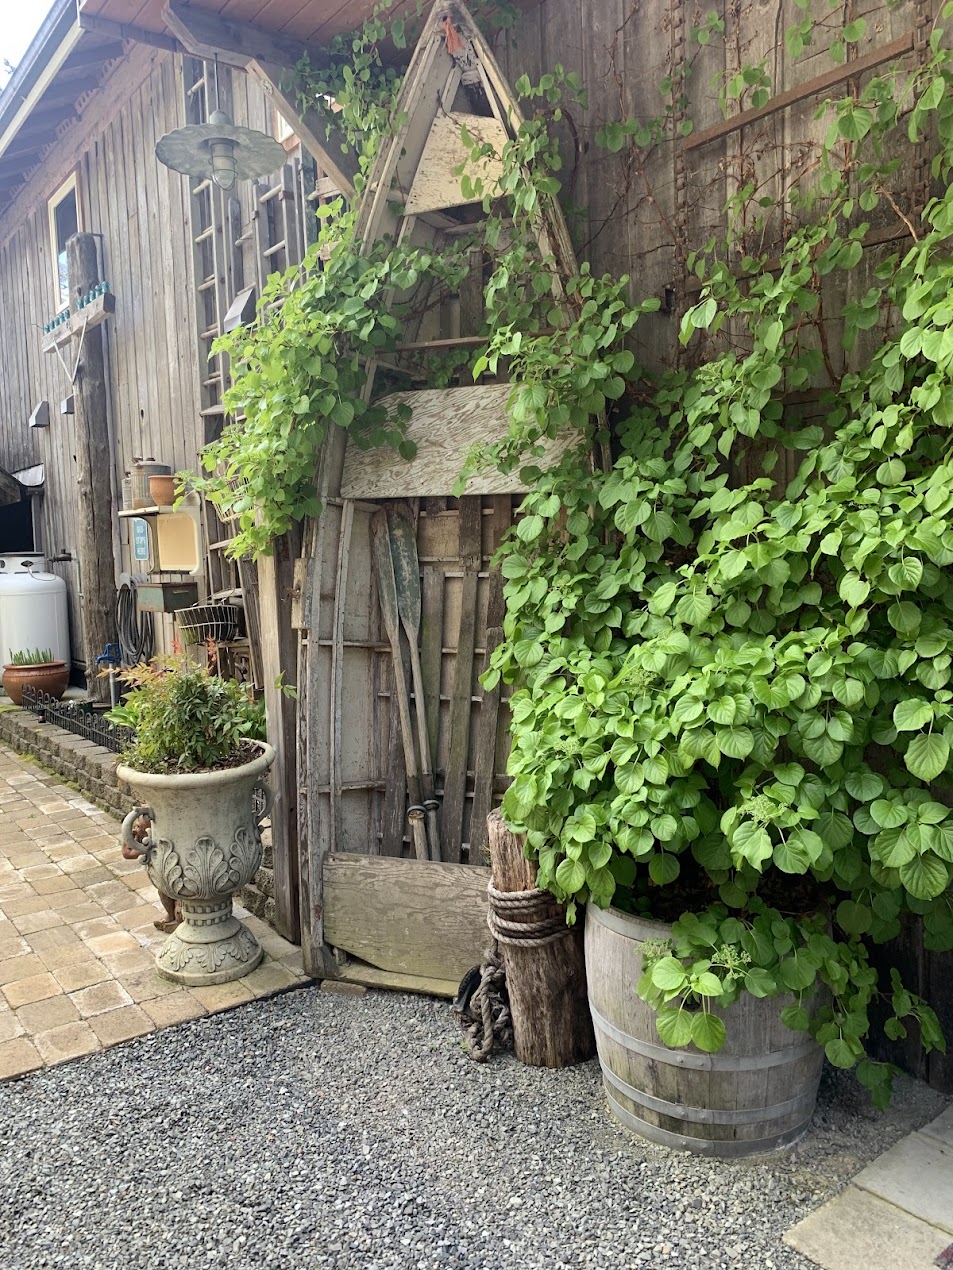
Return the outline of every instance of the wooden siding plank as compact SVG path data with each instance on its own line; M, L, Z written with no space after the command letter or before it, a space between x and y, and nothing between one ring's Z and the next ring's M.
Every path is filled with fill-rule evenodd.
M445 860L458 863L461 856L472 706L471 701L475 640L477 587L482 551L482 525L481 502L480 497L467 497L460 500L460 550L464 571L450 711L450 738L442 821L442 853Z
M329 944L384 970L458 982L470 967L478 963L489 938L486 926L488 869L475 869L460 865L333 853L326 858L324 868L325 910L325 938Z

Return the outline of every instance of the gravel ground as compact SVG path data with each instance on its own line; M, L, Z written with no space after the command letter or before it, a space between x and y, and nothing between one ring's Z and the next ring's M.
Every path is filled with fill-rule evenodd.
M890 1113L877 1115L853 1080L838 1073L825 1079L813 1131L792 1151L756 1162L721 1164L665 1150L630 1137L607 1118L596 1063L557 1074L523 1067L509 1057L479 1068L464 1057L449 1006L420 998L375 993L356 1000L310 987L174 1028L0 1087L0 1268L67 1267L71 1270L147 1270L203 1267L362 1270L463 1267L469 1270L666 1267L688 1270L810 1270L811 1264L781 1244L782 1233L843 1185L865 1162L941 1111L946 1101L913 1081L903 1080Z

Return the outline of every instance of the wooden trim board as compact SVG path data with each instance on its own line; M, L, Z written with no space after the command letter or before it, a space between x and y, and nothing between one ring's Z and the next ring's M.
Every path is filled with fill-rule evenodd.
M406 436L418 447L415 457L408 461L389 445L362 450L352 442L348 444L341 485L341 497L374 501L387 498L413 498L449 495L473 445L503 440L509 429L507 403L512 387L509 383L402 392L388 395L375 404L394 412L398 404L409 406L413 412L406 426ZM505 474L491 468L472 474L464 491L469 495L523 493L530 488L521 479L521 468ZM578 441L578 434L570 429L555 440L543 439L539 444L540 455L526 461L543 468L555 466L570 446Z
M455 999L460 986L457 981L402 974L397 972L382 970L362 962L350 961L335 978L343 982L362 985L366 987L423 994L450 999Z
M488 868L345 853L328 854L324 862L324 942L359 958L378 969L433 980L458 983L468 969L479 963L490 938L486 925Z

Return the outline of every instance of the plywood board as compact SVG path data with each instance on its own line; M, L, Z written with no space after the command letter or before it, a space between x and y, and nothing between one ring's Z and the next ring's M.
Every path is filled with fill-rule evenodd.
M407 427L407 437L417 445L416 457L408 462L389 446L364 451L349 443L345 459L341 493L344 498L374 500L385 498L430 497L450 494L473 444L501 440L507 433L509 422L506 407L511 388L508 384L429 390L392 394L379 403L394 408L399 402L409 405L413 413ZM466 494L497 494L526 492L528 488L517 470L506 474L495 471L482 471L469 478ZM532 462L544 468L554 465L578 437L570 432L557 440L543 442L543 455Z
M473 162L470 158L471 147L463 142L463 128L474 144L490 144L498 155L509 140L507 129L497 120L486 116L458 113L438 114L434 120L405 207L405 215L413 215L482 201L484 193L493 194L503 170L502 163L494 158ZM476 184L479 193L468 198L463 196L462 183L464 175Z
M324 863L324 941L381 969L432 979L459 981L468 969L479 962L490 937L486 926L488 869L469 866L344 854L329 854Z

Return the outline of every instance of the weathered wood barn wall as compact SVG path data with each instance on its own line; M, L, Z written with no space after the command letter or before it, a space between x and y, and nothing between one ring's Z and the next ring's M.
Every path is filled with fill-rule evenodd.
M0 311L0 462L10 470L43 464L42 549L68 585L74 660L84 662L80 600L83 563L77 552L77 507L85 492L77 486L74 417L60 413L60 402L71 393L68 372L54 353L42 353L43 326L59 308L54 292L48 200L75 172L81 229L99 237L102 276L116 295L116 312L104 325L112 457L113 507L120 509L120 481L136 459L152 457L177 469L195 468L199 449L221 423L219 368L206 363L212 339L203 297L195 288L199 268L215 276L218 308L226 307L240 287L260 282L262 235L255 187L244 181L226 199L214 191L216 216L203 245L192 242L209 228L208 204L192 198L190 181L158 163L153 152L158 137L214 107L215 80L189 92L202 75L202 63L157 48L112 43L101 86L87 93L81 108L0 215L0 287L8 300ZM218 92L237 122L275 135L275 109L252 80L223 66ZM130 522L114 517L116 573L142 571L132 557ZM50 402L50 427L28 428L30 414L40 400ZM158 647L171 648L174 627L168 614L159 622ZM218 575L203 579L211 592L218 582L237 585L237 577L221 562ZM208 520L205 539L229 537ZM296 213L294 235L304 237L304 216ZM76 356L76 340L62 351L67 364ZM272 255L273 268L284 267L284 252ZM287 194L296 208L299 192L289 187Z
M725 236L725 204L746 185L754 186L736 226L735 260L781 242L794 221L784 196L802 176L810 176L831 117L814 118L824 100L851 94L873 73L928 57L928 37L939 7L935 0L864 0L851 6L851 18L866 20L865 35L846 47L846 61L838 67L829 53L842 22L839 14L825 25L827 6L812 5L817 22L809 46L795 59L785 47L785 31L806 16L795 0L730 0L695 6L680 0L545 0L523 12L515 28L496 37L496 52L511 84L524 72L534 84L558 64L579 75L588 94L588 111L569 110L572 122L561 125L564 188L573 211L569 220L578 255L598 271L631 276L633 296L657 295L664 310L641 321L634 342L647 368L684 356L677 343L678 317L697 296L698 283L686 268L687 257L715 235ZM930 141L903 148L893 190L899 209L914 221L929 196ZM904 245L908 230L886 205L874 216L863 266L849 275L849 296L864 294L870 271L884 255ZM663 139L647 148L629 140L615 153L596 143L596 133L606 122L634 119L645 123L668 116ZM759 109L729 100L725 119L717 89L743 68L764 63L770 99ZM692 33L711 12L726 24L723 36L715 32L703 46ZM832 343L836 345L837 317L844 297L832 293L828 305ZM782 207L768 212L756 203L761 198L778 199Z

